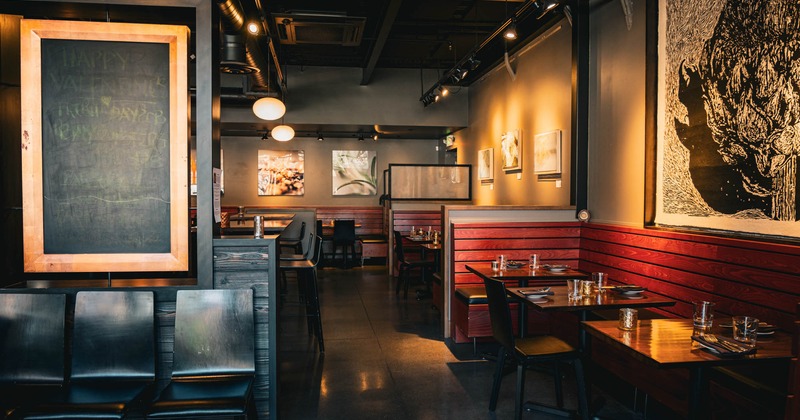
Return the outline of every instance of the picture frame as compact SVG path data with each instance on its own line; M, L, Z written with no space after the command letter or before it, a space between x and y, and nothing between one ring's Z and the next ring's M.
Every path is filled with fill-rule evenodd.
M800 20L796 7L779 9L781 15L767 20L754 18L759 12L756 4L713 0L704 0L702 7L688 3L655 2L647 5L648 55L647 65L646 182L645 222L647 226L705 232L724 235L798 240L800 229L796 196L796 162L791 152L779 146L783 133L793 132L788 112L800 105L794 96L780 94L791 79L780 70L794 68L792 62L786 58L798 53L798 48L769 34L781 30L777 22ZM753 60L769 64L776 73L746 72L743 68L753 68ZM774 45L762 54L751 46L763 44ZM748 37L727 36L737 32L746 25ZM686 27L694 28L690 33L680 30Z
M534 174L560 174L562 171L561 163L562 157L562 133L560 129L547 132L535 135L533 147L534 147Z
M501 144L502 168L504 172L521 171L522 169L522 139L520 135L520 130L513 130L502 134L501 139Z
M332 150L332 195L336 196L347 195L377 195L377 186L378 182L377 171L377 153L373 151L343 150Z
M304 167L305 159L303 150L258 150L258 175L257 187L259 196L304 196Z
M484 182L489 182L493 181L494 167L493 148L487 148L479 150L478 155L478 162L477 167L478 177L479 181Z
M25 272L82 272L187 271L189 267L189 173L188 74L189 30L187 26L22 19L20 29L21 81L22 146L23 268ZM82 57L105 57L105 66L95 66L85 60L58 60L54 57ZM97 111L79 114L59 112L77 101L82 109ZM97 88L91 96L74 87L86 84ZM128 118L134 111L149 118Z

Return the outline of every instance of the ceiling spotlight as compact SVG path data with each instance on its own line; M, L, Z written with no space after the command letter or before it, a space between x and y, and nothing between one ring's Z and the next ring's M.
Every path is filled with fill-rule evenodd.
M256 35L260 32L258 23L254 21L252 21L247 24L247 31L252 35Z
M364 141L364 135L362 133L358 133L358 141Z
M378 133L376 133L378 132L374 133L372 137L373 141L377 141L379 137Z
M543 0L542 2L542 6L544 11L548 11L552 9L558 5L560 1L554 0Z
M269 138L268 132L265 131L261 138L262 141L267 141Z
M445 86L441 86L439 87L440 95L443 97L447 96L449 93L449 92L448 88L444 87Z
M324 141L324 139L322 135L320 134L322 133L318 133L317 141L318 140L320 142Z
M517 38L516 23L516 19L512 19L511 23L509 24L504 32L504 38L508 40L514 40Z
M271 133L273 138L278 141L284 142L292 139L295 134L294 129L287 125L282 124L273 128Z
M481 61L477 59L473 56L468 60L467 64L470 70L475 70L480 66L481 62Z

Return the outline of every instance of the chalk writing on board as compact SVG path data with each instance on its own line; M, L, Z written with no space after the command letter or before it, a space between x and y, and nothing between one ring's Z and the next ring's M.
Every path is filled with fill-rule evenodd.
M44 247L45 254L104 253L162 253L170 251L170 161L169 46L165 44L48 39L43 39L42 44L42 132Z

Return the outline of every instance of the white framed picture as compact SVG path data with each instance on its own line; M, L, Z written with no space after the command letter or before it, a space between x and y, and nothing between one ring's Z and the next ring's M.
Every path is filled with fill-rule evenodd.
M556 130L539 134L534 137L534 173L539 174L556 174L561 173L561 130Z
M502 167L503 171L522 171L522 140L520 136L520 130L514 130L504 133L501 137L501 149L503 166Z
M488 182L493 180L493 148L488 148L479 150L478 155L478 178L480 181L484 181Z

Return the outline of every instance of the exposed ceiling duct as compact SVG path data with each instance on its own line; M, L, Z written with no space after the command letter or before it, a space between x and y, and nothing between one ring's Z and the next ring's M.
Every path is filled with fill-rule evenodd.
M261 47L258 42L259 36L248 36L244 35L245 17L241 4L236 0L217 0L220 10L225 32L222 51L221 70L232 74L247 74L250 80L249 87L252 91L263 92L270 92L272 84L269 78L268 63L263 54ZM277 61L277 57L273 57L276 69L275 76L282 90L284 85ZM271 42L269 37L265 36L266 42Z

